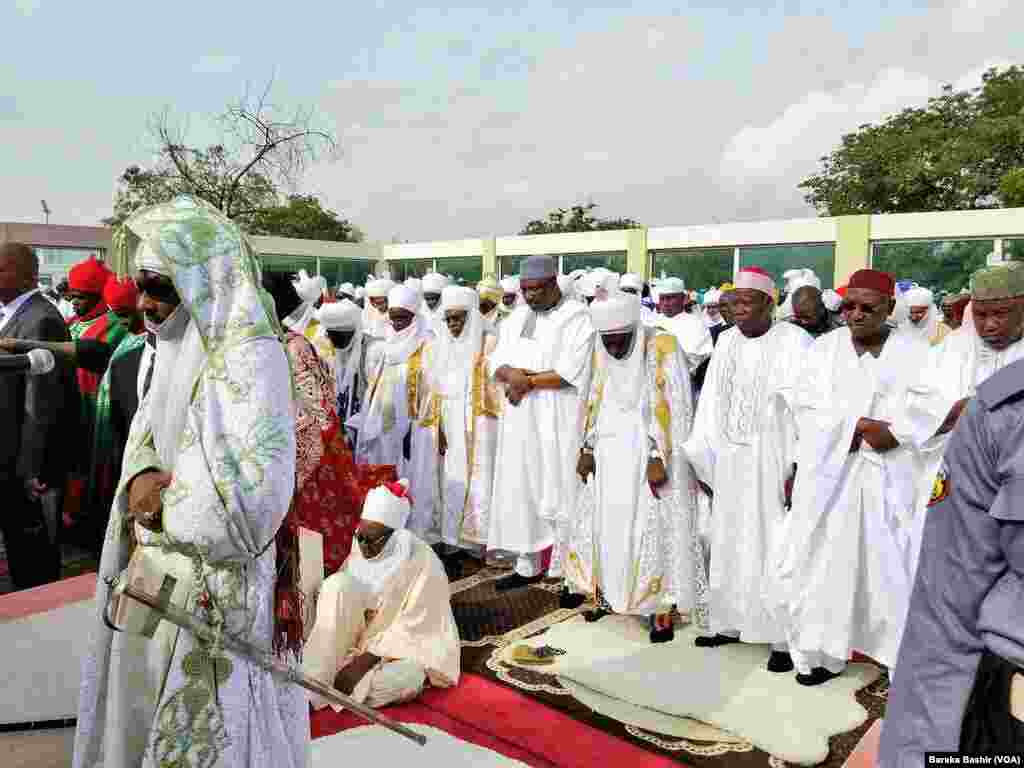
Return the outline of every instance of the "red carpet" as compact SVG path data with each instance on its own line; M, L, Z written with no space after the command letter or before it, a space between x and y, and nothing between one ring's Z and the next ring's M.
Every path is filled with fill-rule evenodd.
M502 685L496 684L476 675L468 674L455 689L428 689L417 702L384 709L383 713L402 722L413 722L434 726L466 741L488 748L537 768L631 768L638 765L647 768L679 768L679 764L601 732ZM327 709L312 713L312 738L326 736L364 723L347 712L339 713Z
M11 620L49 611L67 604L92 599L95 594L97 573L87 573L82 575L34 588L15 592L0 596L0 620Z

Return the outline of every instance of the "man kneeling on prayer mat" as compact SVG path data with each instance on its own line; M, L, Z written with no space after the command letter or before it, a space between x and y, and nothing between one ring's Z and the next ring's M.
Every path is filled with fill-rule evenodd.
M377 708L418 697L427 682L436 687L456 686L460 676L460 642L450 603L450 588L442 563L430 547L404 527L412 510L405 480L376 487L368 493L352 551L342 568L324 581L317 602L315 623L304 650L303 667L305 673L369 706ZM319 710L330 702L311 694L312 705Z
M692 472L681 446L693 424L693 408L684 352L673 334L642 324L640 296L618 293L591 305L591 319L600 337L594 353L594 372L589 394L584 442L576 470L584 484L571 528L563 570L568 585L594 596L598 609L584 613L586 621L596 621L610 612L648 617L651 643L673 640L672 606L692 617L698 597L705 601L707 589L702 558L697 557L695 524L697 488Z

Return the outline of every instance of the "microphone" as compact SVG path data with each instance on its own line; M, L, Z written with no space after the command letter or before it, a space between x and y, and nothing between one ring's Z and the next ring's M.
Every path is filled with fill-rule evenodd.
M53 353L45 349L35 349L26 354L0 354L0 374L10 374L43 375L52 371L55 366L55 359Z

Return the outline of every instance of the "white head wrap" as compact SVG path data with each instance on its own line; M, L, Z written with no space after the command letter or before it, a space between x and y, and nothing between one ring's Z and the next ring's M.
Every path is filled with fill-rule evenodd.
M591 304L591 318L596 329L601 335L634 331L630 350L624 359L617 359L609 355L602 339L597 342L596 350L607 373L603 393L603 407L614 407L627 412L643 407L647 380L644 360L642 327L640 323L641 313L641 302L638 296L616 291L606 300Z
M399 308L407 310L415 314L419 309L420 296L417 290L407 285L395 285L387 294L389 309Z
M386 337L391 327L386 312L380 312L373 305L372 301L367 300L363 308L363 321L362 326L365 333L377 338L382 338ZM368 282L365 293L367 299L382 298L387 298L390 291L394 286L393 282L385 277Z
M930 341L935 335L938 329L938 313L934 301L934 294L929 289L916 286L903 293L902 298L907 308L907 314L905 327L909 330L917 333L926 341ZM923 306L927 308L927 313L920 323L914 323L910 317L910 309Z
M813 287L821 291L821 282L812 269L800 269L790 270L784 273L783 277L785 281L786 297L779 309L777 315L780 320L788 319L793 316L792 299L793 293L801 287Z
M391 289L395 286L394 282L387 278L374 279L367 283L365 291L368 298L382 298L387 297Z
M581 276L577 283L577 293L581 296L587 298L595 298L597 289L601 275L595 271L591 271Z
M135 255L135 265L136 269L149 271L163 276L168 278L172 277L171 272L153 249L151 248L146 240L142 240L137 249Z
M429 273L422 278L422 289L423 293L441 293L444 288L448 285L448 280L445 276L438 273Z
M631 288L641 292L643 288L643 281L640 275L633 273L624 273L619 280L619 287L623 289L627 288Z
M590 310L592 323L599 333L618 333L625 332L639 324L641 315L641 304L638 296L616 291L602 301L595 301Z
M514 309L523 303L523 298L520 292L520 278L516 276L509 276L504 278L500 281L500 285L503 295L515 294L516 298L512 306L506 306L500 301L496 311L502 315L507 315L514 311Z
M659 299L664 296L682 294L686 293L685 283L683 279L676 277L669 277L658 282L658 293Z
M299 334L303 334L314 316L315 310L315 303L325 295L327 288L326 279L322 276L312 277L304 270L300 270L292 284L296 293L302 302L284 321L284 325Z
M343 294L349 297L355 296L356 289L353 284L349 282L346 282L339 285L337 289L337 294Z
M316 318L323 328L327 330L351 330L359 328L362 310L349 299L323 304L316 314Z
M404 529L411 511L411 505L408 498L396 496L385 486L379 486L369 490L364 503L361 519L382 524L394 530ZM408 480L402 479L397 482L405 488L409 485Z
M317 333L327 338L327 331L354 331L352 338L346 347L340 348L331 344L335 351L334 368L337 393L340 395L348 390L347 407L349 411L355 404L355 396L350 390L358 373L362 358L362 309L347 299L323 305L316 314L321 326ZM343 424L347 423L352 412L338 414Z
M485 322L479 310L479 294L471 288L458 286L447 286L442 290L440 308L442 319L448 310L463 310L468 314L459 338L454 337L448 327L443 321L437 335L432 376L433 381L432 388L443 397L449 397L465 391L466 384L472 375L473 364L481 348Z
M561 293L566 299L573 299L575 292L575 281L570 276L564 275L559 275L557 279L558 286Z

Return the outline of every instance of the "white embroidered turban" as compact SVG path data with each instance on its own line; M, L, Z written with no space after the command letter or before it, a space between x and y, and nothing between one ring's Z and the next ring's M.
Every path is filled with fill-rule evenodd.
M396 484L387 484L376 487L370 490L367 495L364 504L361 519L382 524L394 530L404 529L411 510L411 505L408 497L404 495L397 495L388 485L397 485L404 494L408 488L408 480L402 479Z
M636 295L624 293L617 291L609 296L607 300L592 303L590 311L591 320L596 330L600 333L613 333L629 331L639 323L641 315L641 306L640 299Z
M355 296L355 288L353 284L349 282L346 282L339 285L337 291L339 294L343 294L349 296Z
M381 278L369 282L366 287L366 296L370 298L383 298L388 297L389 293L395 285L394 282L386 278Z
M441 306L442 310L455 309L469 310L478 306L478 296L475 290L467 287L459 286L445 286L441 292Z
M396 285L387 294L389 310L399 308L407 310L415 314L419 310L420 298L419 292L408 286L404 285Z
M921 287L914 287L906 291L903 297L908 307L922 307L931 306L934 302L934 296L931 290Z
M447 286L448 281L445 276L438 273L429 273L422 278L422 289L424 293L441 293L443 289Z
M345 299L341 301L326 303L317 311L316 318L326 330L353 330L358 328L360 324L362 309L350 300Z
M624 273L620 279L619 283L619 287L623 289L630 288L639 291L643 289L643 281L639 274L633 273Z

